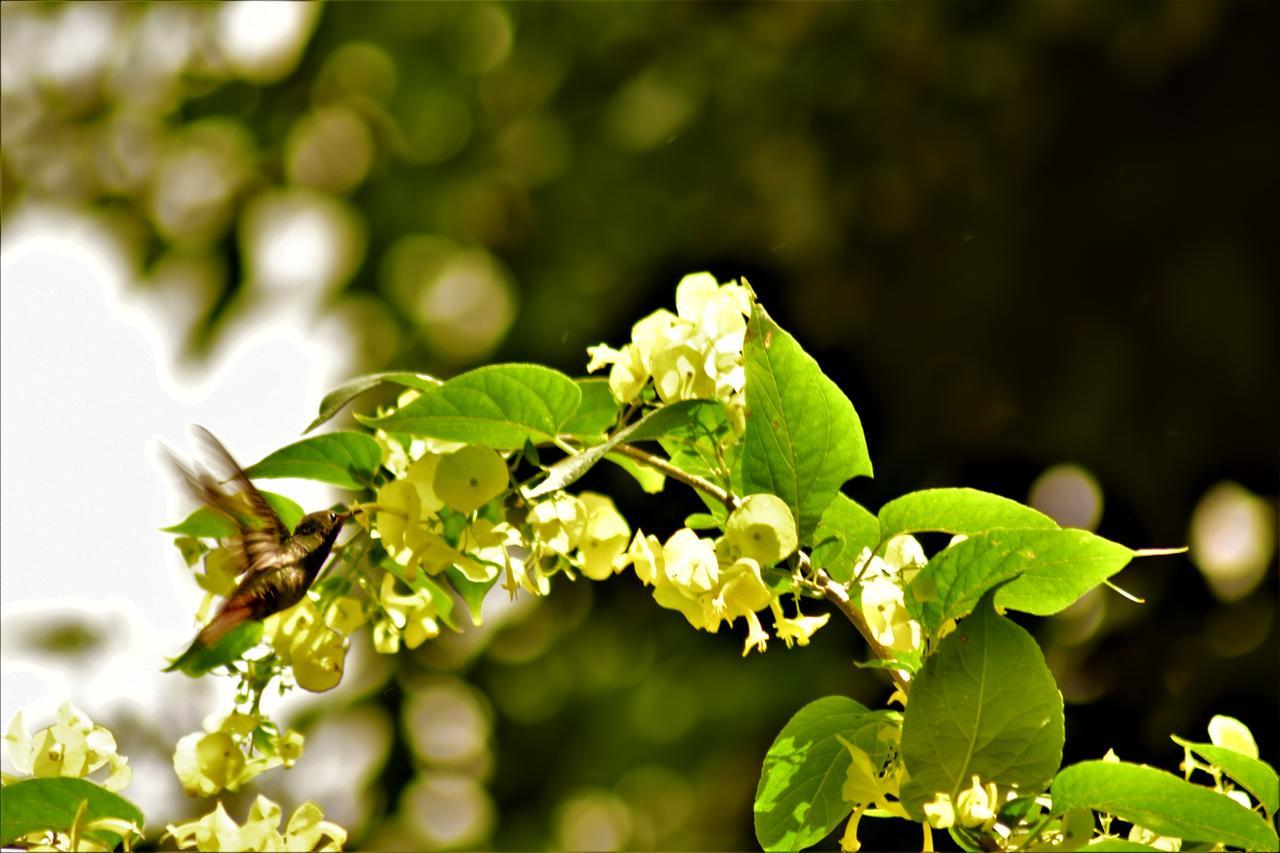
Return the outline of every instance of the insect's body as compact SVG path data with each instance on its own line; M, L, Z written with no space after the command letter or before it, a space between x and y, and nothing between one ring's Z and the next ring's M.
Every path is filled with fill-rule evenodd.
M298 603L313 583L328 558L348 513L321 511L303 516L292 533L286 529L278 516L221 444L207 431L202 432L212 456L229 475L221 478L204 471L196 473L174 459L174 464L200 500L236 523L240 532L224 541L236 562L240 582L211 621L199 633L188 650L169 668L182 668L183 661L201 648L213 645L245 621L265 619ZM226 490L228 483L239 487L235 492Z
M273 614L287 609L298 603L308 590L326 561L341 528L343 517L333 512L319 512L307 516L299 523L297 532L278 541L278 547L272 552L264 547L259 558L260 570L247 574L223 605L217 616L200 632L196 642L210 646L245 620L262 620Z

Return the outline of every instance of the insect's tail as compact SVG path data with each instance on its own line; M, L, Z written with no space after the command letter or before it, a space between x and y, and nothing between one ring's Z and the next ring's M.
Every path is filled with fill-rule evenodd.
M200 631L196 638L195 643L206 647L214 645L236 627L251 617L252 608L248 607L225 608L207 625Z

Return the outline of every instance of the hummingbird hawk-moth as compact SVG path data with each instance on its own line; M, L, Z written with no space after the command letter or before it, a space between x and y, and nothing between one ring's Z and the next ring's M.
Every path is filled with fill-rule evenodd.
M165 670L184 669L184 664L203 649L212 646L246 621L260 620L298 604L312 584L325 563L343 525L352 513L326 510L306 514L291 532L225 447L206 428L194 428L202 446L202 460L194 469L170 454L170 461L197 500L231 520L238 531L222 543L233 558L238 585L185 651Z

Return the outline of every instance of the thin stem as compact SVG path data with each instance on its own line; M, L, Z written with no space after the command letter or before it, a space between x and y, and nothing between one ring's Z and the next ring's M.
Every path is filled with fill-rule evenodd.
M814 571L812 585L847 618L866 642L874 655L881 660L891 661L894 657L890 650L878 642L858 607L851 600L845 587L835 581L821 569ZM909 689L909 681L902 671L889 667L888 671L895 685L906 695ZM809 555L802 551L799 556L800 568L809 568Z
M813 580L806 582L810 587L836 606L846 617L864 639L877 658L888 661L893 660L893 654L876 640L863 615L851 600L845 587L836 582L822 570L812 572ZM672 478L704 493L722 503L732 512L738 505L738 499L728 491L702 478L682 470L667 460L627 444L618 444L613 451L653 468ZM909 688L909 680L900 670L889 668L889 673L894 683L905 695ZM802 550L799 554L799 566L802 570L811 568L808 555Z
M661 472L669 477L704 493L723 504L731 511L738 507L738 499L726 490L703 478L685 471L665 459L628 444L618 444L611 451L630 458Z

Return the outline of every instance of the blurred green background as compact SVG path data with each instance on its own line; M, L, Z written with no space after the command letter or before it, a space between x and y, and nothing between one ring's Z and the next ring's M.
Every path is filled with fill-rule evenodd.
M1141 561L1117 579L1147 605L1099 593L1057 619L1025 621L1041 641L1068 703L1067 761L1099 756L1110 745L1124 758L1174 768L1181 754L1166 735L1201 736L1212 713L1229 713L1252 725L1265 759L1278 759L1275 525L1277 482L1278 157L1276 6L1205 1L1165 3L658 4L4 4L1 188L6 221L33 201L86 209L109 229L134 266L137 285L185 331L185 358L200 359L254 312L298 304L346 330L333 338L360 371L396 366L447 375L491 360L534 360L580 375L589 343L626 341L632 321L666 304L684 272L746 275L777 320L800 340L859 407L878 475L846 489L869 508L914 488L966 484L1035 503L1134 547L1193 544L1192 555ZM438 640L387 665L367 656L359 687L309 710L314 748L327 736L346 745L331 767L351 774L324 808L351 821L354 846L399 848L750 849L751 801L763 752L787 717L807 701L838 691L874 705L888 694L883 678L850 665L866 654L852 631L833 621L809 647L740 659L741 636L696 634L625 576L599 586L560 583L546 603L516 608L494 629ZM613 493L632 524L665 537L697 503L689 494L647 498L623 475L598 470L585 485ZM862 839L871 847L918 845L915 829L864 821Z

